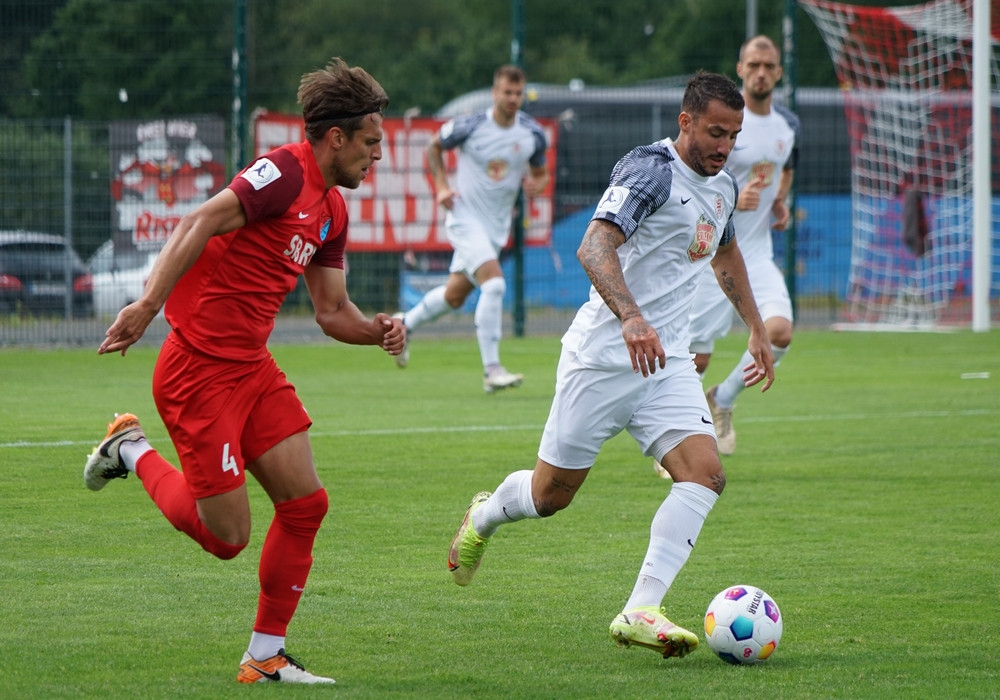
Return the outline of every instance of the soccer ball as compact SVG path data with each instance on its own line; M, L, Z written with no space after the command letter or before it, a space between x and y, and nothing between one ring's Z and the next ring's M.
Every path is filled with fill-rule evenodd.
M762 589L748 585L736 585L727 588L714 597L707 609L704 621L704 627L707 644L722 660L732 664L755 664L769 658L777 647L783 631L783 619L775 601Z

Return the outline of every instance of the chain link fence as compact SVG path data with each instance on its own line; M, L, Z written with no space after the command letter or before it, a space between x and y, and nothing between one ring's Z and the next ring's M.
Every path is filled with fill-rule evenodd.
M293 82L269 52L276 29L266 24L270 3L250 4L253 21L246 27L247 83L234 91L232 63L234 4L229 0L178 3L171 12L148 0L114 4L129 29L116 36L107 17L82 31L95 39L84 57L65 39L80 2L37 0L4 4L0 11L0 70L6 87L0 101L0 345L98 344L118 309L138 296L157 251L179 217L228 183L235 165L272 144L256 128L263 113L295 122ZM576 247L616 160L633 147L675 134L684 76L624 87L530 84L525 110L545 121L553 141L550 161L554 184L541 212L533 208L528 219L544 229L530 237L516 268L513 253L503 261L508 278L508 333L560 334L590 287L575 258ZM834 88L798 88L795 100L802 126L796 184L794 255L788 255L786 234L774 234L777 260L793 260L798 324L824 327L837 319L844 303L851 252L850 149L842 95ZM387 120L394 130L376 174L378 189L344 194L353 205L352 222L358 232L348 250L348 284L353 300L367 312L396 310L445 273L449 252L419 232L434 221L392 221L393 212L409 211L406 198L432 197L414 119L420 110L396 108ZM320 339L302 285L284 305L276 327L276 340ZM490 73L483 73L482 87L458 95L421 119L427 124L488 104ZM472 333L471 306L426 330L441 333ZM240 133L246 132L245 157L234 156L233 95L246 94ZM523 330L512 321L515 285L523 291ZM410 238L379 247L383 232L405 228ZM143 342L160 343L167 327L158 318ZM182 22L182 13L200 13L206 20ZM416 192L389 182L416 182ZM66 117L99 112L102 118ZM301 138L291 127L285 140ZM364 219L367 211L390 213ZM376 38L379 29L363 27Z

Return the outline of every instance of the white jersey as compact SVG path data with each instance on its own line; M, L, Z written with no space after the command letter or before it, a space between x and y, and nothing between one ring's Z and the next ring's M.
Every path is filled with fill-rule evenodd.
M457 168L452 189L457 192L453 207L446 215L445 225L473 225L481 228L495 241L503 246L509 235L512 218L512 209L523 179L530 167L544 166L546 145L544 133L537 121L523 112L518 112L514 124L509 127L501 127L493 118L493 109L453 119L443 124L438 133L443 149L459 148Z
M744 258L756 303L763 318L780 317L792 320L793 313L790 298L781 273L773 262L773 247L771 229L771 204L776 198L782 168L794 166L795 140L799 126L799 119L785 108L773 105L771 112L765 117L744 109L743 125L726 163L742 189L752 180L763 177L765 185L760 194L761 205L755 210L738 210L732 215L738 244ZM715 340L727 335L737 315L728 298L719 286L713 270L706 270L701 275L696 303L691 314L692 353L713 353Z
M666 355L689 358L689 316L700 271L708 265L718 246L733 239L732 215L738 195L736 179L725 169L715 176L700 176L684 164L671 141L668 139L635 149L619 161L612 173L609 185L592 218L610 221L622 229L627 239L617 250L626 283L645 319L657 332ZM584 366L614 368L631 367L631 360L621 332L621 324L592 286L589 301L582 306L562 340L564 348L575 352Z
M781 106L772 105L771 112L764 117L745 109L742 128L726 164L736 178L740 189L746 188L749 182L763 177L765 185L760 194L761 205L755 210L737 210L733 216L739 246L748 266L773 260L773 248L771 230L771 203L775 201L780 182L781 171L787 166L795 166L791 160L799 127L799 120L793 113Z

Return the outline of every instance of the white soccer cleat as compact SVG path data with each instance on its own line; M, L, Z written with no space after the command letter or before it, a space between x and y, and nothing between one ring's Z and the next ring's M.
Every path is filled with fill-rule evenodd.
M714 402L718 386L713 386L706 393L706 399L711 412L717 438L718 450L721 455L732 455L735 450L736 436L732 424L733 408L721 408Z
M256 660L247 651L242 658L237 678L238 683L261 683L274 682L308 684L335 684L335 679L317 676L308 672L296 661L287 654L282 648L278 654L268 659L261 661Z
M490 368L484 375L483 384L484 391L489 394L503 389L517 387L522 384L524 378L522 374L509 372L502 366L498 365Z
M653 461L653 467L654 473L664 479L668 480L672 480L672 478L668 471L660 464L660 462L655 459Z
M146 438L136 416L129 413L115 415L114 421L109 425L106 437L89 455L84 470L84 482L90 490L97 491L101 489L114 478L126 478L129 472L121 459L119 450L122 442L133 442Z

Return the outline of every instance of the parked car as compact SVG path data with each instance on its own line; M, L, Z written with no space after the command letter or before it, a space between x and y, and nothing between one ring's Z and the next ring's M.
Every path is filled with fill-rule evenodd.
M50 315L65 315L67 297L71 298L71 308L73 317L85 317L93 314L92 276L86 265L64 237L45 233L18 230L14 231L0 231L0 314L27 313Z
M137 300L141 295L157 256L156 252L134 250L122 251L115 249L113 240L109 240L100 246L90 258L88 264L93 275L93 297L95 313L100 316L115 316L124 306Z

